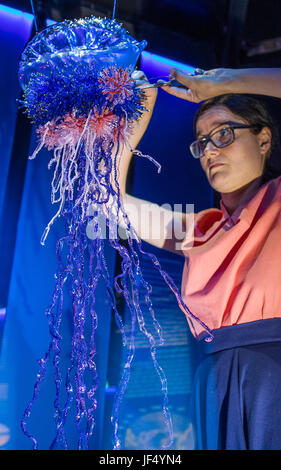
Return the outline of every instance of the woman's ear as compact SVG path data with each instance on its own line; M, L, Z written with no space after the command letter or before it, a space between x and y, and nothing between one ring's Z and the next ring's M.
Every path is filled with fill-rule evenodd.
M269 127L263 127L259 134L257 135L258 141L260 146L261 154L266 156L266 158L269 158L272 144L272 133Z

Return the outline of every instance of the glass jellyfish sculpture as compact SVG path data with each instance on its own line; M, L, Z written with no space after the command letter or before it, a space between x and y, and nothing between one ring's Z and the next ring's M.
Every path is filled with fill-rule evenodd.
M121 332L126 359L112 414L114 449L121 449L121 444L118 434L118 415L120 403L130 376L130 368L134 355L134 332L137 324L148 339L154 366L159 376L163 393L163 416L168 428L169 446L172 441L172 425L167 403L167 383L164 372L156 358L157 345L162 344L161 329L155 316L150 297L150 287L143 277L140 262L140 254L150 257L153 265L176 295L179 304L191 318L199 322L209 331L186 307L174 282L162 268L154 255L145 252L129 221L123 208L117 179L118 157L122 145L129 145L128 138L131 123L139 119L145 108L145 96L131 77L139 55L146 46L146 41L138 42L129 35L122 25L111 19L91 17L72 21L67 20L44 29L32 39L23 52L19 67L19 79L24 92L22 105L35 126L38 137L38 145L30 159L34 158L44 146L52 152L48 167L53 169L53 177L51 185L51 202L58 205L57 211L46 227L41 240L43 246L51 226L59 216L66 220L66 233L57 243L58 269L56 273L56 284L50 307L46 311L49 324L50 342L48 350L38 362L40 367L35 384L32 398L26 409L21 423L23 431L33 442L33 448L38 449L38 440L29 432L27 423L34 403L40 393L40 386L45 377L48 365L52 361L55 372L56 396L54 401L56 433L49 449L68 449L64 427L72 406L76 406L75 422L79 433L78 449L89 449L89 440L94 431L98 375L95 361L96 351L95 332L100 314L95 307L95 291L100 280L105 281L109 301ZM63 289L66 282L71 284L73 327L70 361L64 382L66 399L62 400L61 343L63 339L60 330L63 312ZM108 240L121 258L122 271L111 283L104 253L104 240L100 221L105 219L109 230L117 226L120 216L125 224L127 236L127 244L121 243L117 230ZM131 316L129 333L125 328L115 301L115 292L124 296ZM145 305L152 318L154 334L147 330L141 306L139 292L140 286L145 290ZM87 317L91 318L92 334L87 343L84 330ZM89 213L94 236L87 236ZM92 375L90 386L85 380L85 373ZM139 151L131 149L133 153L143 156ZM151 157L146 156L159 166Z

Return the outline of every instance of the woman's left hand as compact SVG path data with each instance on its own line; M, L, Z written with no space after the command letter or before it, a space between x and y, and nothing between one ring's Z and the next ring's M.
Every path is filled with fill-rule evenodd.
M215 96L231 92L231 84L236 80L236 73L234 69L225 69L222 68L204 71L200 74L192 75L177 69L172 69L170 73L170 78L175 80L184 86L183 87L170 85L164 85L160 87L170 94L189 101L197 103Z

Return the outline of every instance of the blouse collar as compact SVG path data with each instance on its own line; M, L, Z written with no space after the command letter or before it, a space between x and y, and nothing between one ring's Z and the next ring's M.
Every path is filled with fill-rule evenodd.
M220 207L223 214L223 218L234 225L239 221L242 216L242 211L244 217L245 215L248 219L252 219L257 208L259 204L260 199L264 193L265 187L269 184L267 183L261 186L261 178L257 179L259 180L255 180L245 193L242 198L239 205L230 216L222 200L220 200Z

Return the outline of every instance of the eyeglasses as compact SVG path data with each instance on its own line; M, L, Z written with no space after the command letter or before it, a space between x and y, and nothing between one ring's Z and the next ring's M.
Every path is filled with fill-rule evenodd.
M250 125L237 124L237 125L228 126L221 129L217 130L202 138L193 142L190 146L191 155L195 158L200 158L204 156L204 152L207 145L209 141L217 148L223 148L230 145L235 140L235 136L234 129L245 129L255 127Z

